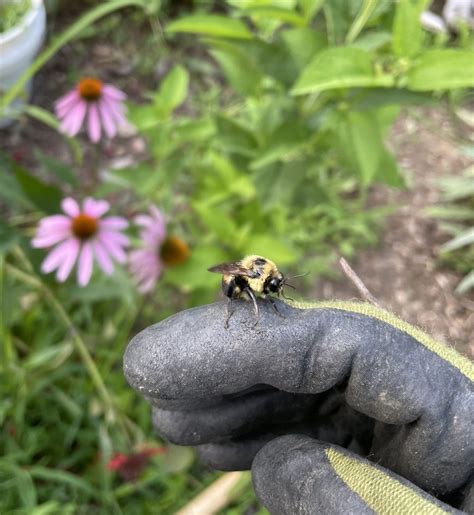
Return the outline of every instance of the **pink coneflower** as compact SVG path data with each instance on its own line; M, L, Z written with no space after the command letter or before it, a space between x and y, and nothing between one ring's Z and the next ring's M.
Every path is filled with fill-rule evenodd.
M83 78L74 89L56 101L55 106L56 115L61 121L61 130L70 136L75 136L79 131L85 119L87 119L87 129L90 140L97 143L101 138L102 128L109 138L114 137L119 126L126 123L123 102L126 97L125 93L111 85L103 83L99 80L94 78Z
M41 265L41 269L45 274L57 270L56 277L58 281L65 282L77 260L77 279L80 286L85 286L89 281L92 273L94 257L102 270L107 274L111 274L113 270L113 260L122 263L126 261L124 247L128 245L128 238L120 231L128 227L128 222L122 217L112 216L101 218L109 209L109 203L104 200L96 200L92 198L86 198L83 202L81 210L77 202L71 198L65 198L60 205L67 216L61 215L48 216L40 220L36 235L32 242L32 246L36 248L48 248L54 246Z
M172 266L180 264L188 259L190 252L188 246L183 240L176 236L166 236L166 225L163 214L153 205L149 211L149 215L140 215L135 218L135 223L143 228L140 233L143 245L142 248L131 252L129 256L129 262L130 270L136 281L139 291L143 293L149 292L153 290L165 266Z
M166 453L166 448L162 447L145 447L140 450L131 454L115 453L107 464L108 469L117 472L124 481L133 481L137 479L142 471L148 464L151 457L155 455Z

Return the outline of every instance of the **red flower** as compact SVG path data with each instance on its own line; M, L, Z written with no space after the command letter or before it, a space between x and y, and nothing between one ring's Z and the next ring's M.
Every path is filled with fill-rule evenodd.
M142 471L145 469L148 464L150 457L166 452L166 448L162 447L145 447L138 451L127 455L122 453L115 453L106 465L109 470L116 471L121 478L125 481L133 481L137 479Z

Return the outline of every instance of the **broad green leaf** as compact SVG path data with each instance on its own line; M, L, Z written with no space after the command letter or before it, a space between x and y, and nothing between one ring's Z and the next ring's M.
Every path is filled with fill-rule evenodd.
M217 130L215 138L215 143L217 147L227 151L234 152L250 157L255 155L255 153L257 146L257 142L251 131L250 131L240 123L219 113L215 118Z
M256 234L249 238L249 239L246 243L246 253L251 254L262 255L279 264L290 264L295 262L298 258L298 254L289 244L266 234Z
M410 89L417 91L433 91L447 89L474 87L474 53L466 50L448 49L443 49L439 50L431 50L424 53L409 71L407 77L407 84Z
M310 135L308 130L298 121L290 120L284 123L273 132L268 139L270 143L269 147L260 151L260 155L250 163L250 169L257 169L268 165L279 160L295 158L298 154L308 143L307 141Z
M261 83L263 76L254 60L252 55L244 51L236 45L225 41L214 41L210 53L219 63L226 78L235 91L244 96L257 96L261 90Z
M292 95L297 95L333 89L352 87L371 87L382 86L387 87L393 85L394 79L388 75L376 75L373 68L370 54L360 48L346 47L338 47L325 50L318 53L309 65L305 68L291 91Z
M183 103L186 98L188 93L189 75L186 69L180 65L176 65L165 77L161 85L158 93L154 98L154 104L160 114L164 117L168 116L178 107Z
M392 34L386 31L380 30L374 30L365 32L354 41L351 46L359 48L371 52L375 51L389 43L392 39Z
M172 33L183 32L221 38L246 39L252 39L252 34L247 27L242 21L227 16L213 15L192 15L178 19L168 24L165 31Z
M312 19L319 11L323 6L325 0L298 0L298 3L302 11L307 22L309 23Z
M130 102L127 104L128 108L127 117L130 122L141 132L149 130L154 129L162 122L159 116L156 111L151 104L139 105Z
M38 149L35 149L34 154L35 156L47 172L54 174L61 182L74 186L78 186L78 180L76 175L70 166L69 166L63 162L45 154Z
M181 117L180 118L174 128L173 134L175 138L184 143L191 142L198 142L205 141L214 136L216 130L214 122L210 118L188 119Z
M405 186L404 178L400 172L397 162L393 155L387 150L383 149L375 178L379 181L390 186L397 188L401 188Z
M316 53L323 49L327 44L325 36L321 33L309 28L304 27L302 28L298 28L286 30L281 33L282 39L287 47L292 58L296 63L299 69L301 69L309 63Z
M420 20L421 14L427 4L427 0L402 0L397 2L393 28L393 36L392 43L393 49L396 55L409 58L418 54L422 48L424 33Z
M421 93L399 88L371 88L364 91L359 100L354 105L358 110L365 109L373 109L391 105L396 106L408 106L413 105L417 106L424 105L436 105L439 101L433 98L433 96L426 93Z
M362 183L366 185L370 184L374 178L380 166L384 151L383 143L379 129L377 120L373 114L369 112L350 111L342 115L338 127L337 132L340 150L345 159L347 165L358 173Z
M236 222L230 217L224 213L218 208L212 207L203 202L197 201L193 203L193 209L207 229L213 233L224 243L232 243L232 240L237 230Z
M54 186L46 184L40 180L26 172L23 168L14 163L13 167L16 179L26 197L38 208L43 211L50 214L58 213L62 196L60 190Z
M243 10L245 11L243 12L251 18L268 20L266 19L272 19L295 26L305 26L306 22L305 18L297 13L295 10L269 6L263 6L261 7L254 7Z

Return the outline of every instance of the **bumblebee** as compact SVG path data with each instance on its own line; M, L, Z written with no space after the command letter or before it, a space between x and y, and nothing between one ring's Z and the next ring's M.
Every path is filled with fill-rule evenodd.
M244 298L252 301L254 307L256 318L255 325L258 323L260 315L258 305L256 299L256 294L269 300L274 310L280 315L273 299L268 295L275 292L278 296L283 295L283 288L285 284L285 279L283 275L272 261L261 256L255 255L245 256L241 261L220 264L210 267L208 271L222 274L222 288L224 295L228 298L227 311L227 318L225 322L225 327L228 327L229 320L232 314L230 307L232 301L237 298Z

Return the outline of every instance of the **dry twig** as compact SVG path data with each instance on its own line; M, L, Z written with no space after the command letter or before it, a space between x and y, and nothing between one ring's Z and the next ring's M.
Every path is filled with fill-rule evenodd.
M342 268L344 272L347 276L354 284L363 298L367 301L378 307L382 309L382 307L375 297L373 296L363 282L356 273L350 266L346 260L342 256L339 261Z

